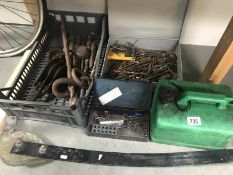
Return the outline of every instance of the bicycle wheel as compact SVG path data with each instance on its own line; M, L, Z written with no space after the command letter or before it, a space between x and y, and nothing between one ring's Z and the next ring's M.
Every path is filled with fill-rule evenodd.
M44 17L44 13L43 4L42 0L0 0L0 57L7 57L16 55L21 53L30 47L35 42L39 35L41 31L43 23Z

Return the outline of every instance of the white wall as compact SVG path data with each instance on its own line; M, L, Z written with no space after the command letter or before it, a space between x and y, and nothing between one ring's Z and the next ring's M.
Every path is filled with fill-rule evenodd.
M181 44L203 45L212 46L216 46L233 14L233 0L190 0L190 2L187 13L183 28L183 31L181 37ZM77 11L81 11L97 13L101 13L105 12L105 0L65 0L67 1L61 0L47 0L48 6L49 9L58 10Z
M216 46L223 33L233 14L233 0L190 0L190 1L185 20L181 37L181 44L203 45L212 46Z

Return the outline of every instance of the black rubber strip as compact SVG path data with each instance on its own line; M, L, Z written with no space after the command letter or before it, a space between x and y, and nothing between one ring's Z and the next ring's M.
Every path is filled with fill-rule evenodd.
M16 154L43 158L47 159L67 161L72 162L93 164L100 165L119 166L142 167L165 167L187 165L197 165L206 164L221 163L225 163L233 161L233 149L214 150L206 151L188 152L166 153L153 153L149 154L137 153L128 153L106 152L87 150L70 148L39 144L38 143L24 142L22 140L21 144L17 144L13 146L11 152Z

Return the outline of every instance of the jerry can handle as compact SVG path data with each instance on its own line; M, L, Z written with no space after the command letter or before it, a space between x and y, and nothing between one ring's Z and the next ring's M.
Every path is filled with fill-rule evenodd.
M187 91L183 93L182 93L181 97L177 100L177 104L183 106L188 106L189 102L193 101L202 103L215 104L220 109L226 109L228 104L233 104L233 98L227 97L225 95L221 94L208 93L198 92Z

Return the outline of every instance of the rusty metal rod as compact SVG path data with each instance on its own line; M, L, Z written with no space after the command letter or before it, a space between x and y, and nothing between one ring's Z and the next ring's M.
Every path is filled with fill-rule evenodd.
M63 48L65 55L66 64L67 68L67 74L68 78L71 78L71 72L72 68L71 61L69 53L69 45L67 37L67 33L65 25L65 17L63 16L61 16L61 28L63 43Z
M61 19L61 29L63 42L63 46L65 57L67 69L67 76L68 78L72 78L72 68L71 61L69 53L69 45L67 37L67 33L65 23L65 18L62 14ZM70 107L71 105L72 109L75 109L76 108L77 96L76 91L75 93L76 89L75 86L71 85L71 87L69 84L68 88L70 93Z
M91 49L90 47L91 53L89 63L89 68L91 69L93 67L95 60L96 51L96 47L95 42L92 42L91 45Z

